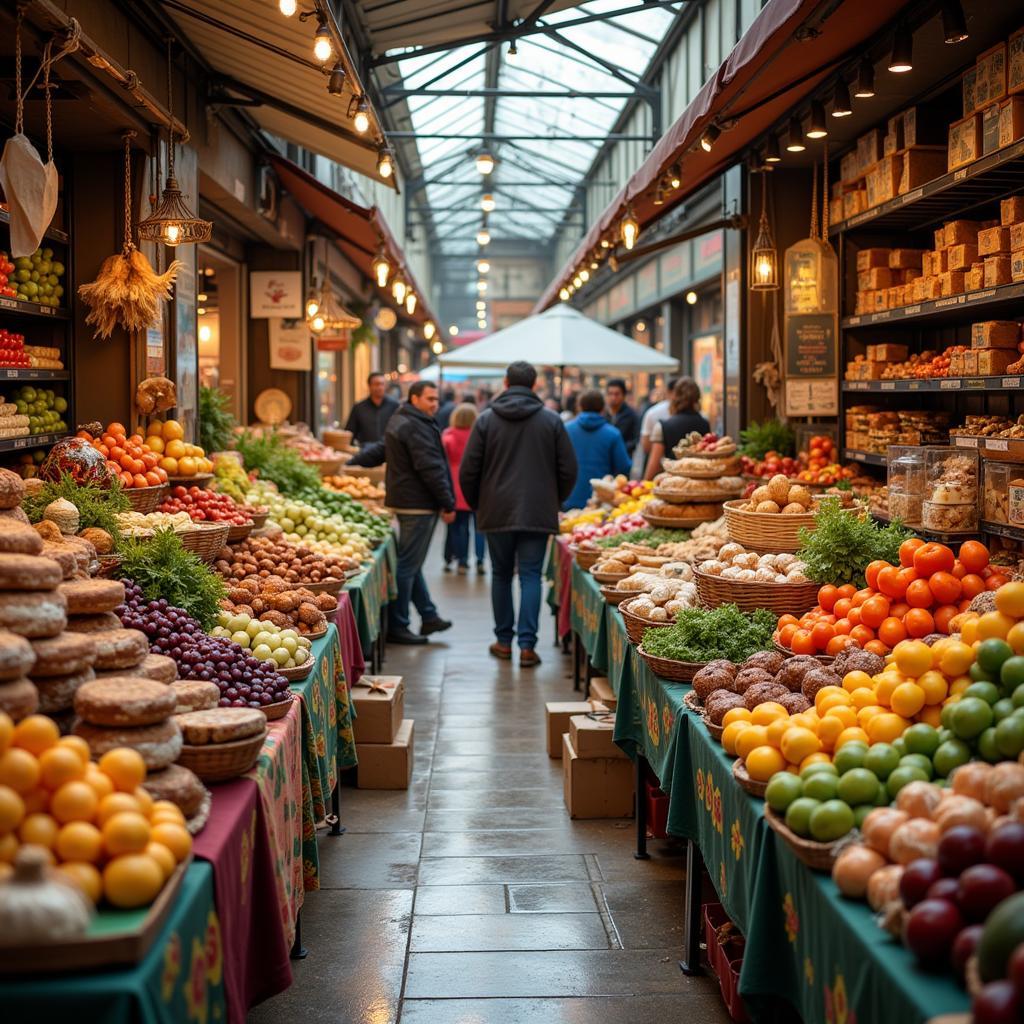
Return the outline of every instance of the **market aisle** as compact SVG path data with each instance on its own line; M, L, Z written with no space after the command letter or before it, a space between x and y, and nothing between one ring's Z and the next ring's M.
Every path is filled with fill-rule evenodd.
M543 618L540 670L525 671L490 659L489 578L443 576L436 542L427 575L442 614L456 621L453 629L427 648L390 648L386 670L406 677L405 715L415 719L415 776L408 792L342 791L343 838L320 840L323 890L307 895L302 934L310 956L296 965L292 989L251 1012L253 1024L287 1021L428 1024L556 1024L687 1019L692 1024L728 1021L713 980L686 978L680 971L683 858L665 844L653 841L649 863L632 859L633 821L570 821L563 806L561 764L546 757L543 702L572 698L570 666L553 645L550 614Z

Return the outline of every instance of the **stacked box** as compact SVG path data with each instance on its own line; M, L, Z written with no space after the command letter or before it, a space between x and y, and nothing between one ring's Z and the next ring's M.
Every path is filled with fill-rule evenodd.
M351 698L355 711L354 730L358 763L357 777L359 789L407 789L410 782L413 764L414 720L404 720L404 682L402 676L364 676L352 687Z
M631 762L625 757L611 756L583 757L574 747L571 733L565 733L562 737L564 799L571 818L578 819L616 818L629 816L633 811L634 770ZM594 737L588 737L596 742L601 742Z
M586 714L605 706L587 701L568 701L566 702L548 702L545 706L545 711L547 739L547 750L549 757L557 759L562 757L562 735L568 731L572 717Z

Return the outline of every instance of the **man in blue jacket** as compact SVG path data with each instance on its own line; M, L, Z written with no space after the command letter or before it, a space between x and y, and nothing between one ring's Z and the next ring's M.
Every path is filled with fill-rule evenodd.
M584 392L578 399L579 415L566 426L576 457L579 469L574 489L563 505L563 509L582 508L590 497L592 490L589 480L607 475L630 474L631 463L623 437L619 429L603 418L604 400L602 393L597 389Z

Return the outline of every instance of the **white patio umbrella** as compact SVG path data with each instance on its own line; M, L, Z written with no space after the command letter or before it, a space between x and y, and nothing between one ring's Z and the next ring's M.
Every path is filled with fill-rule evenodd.
M490 366L477 366L461 367L457 370L449 372L436 363L432 363L418 372L419 380L437 382L443 373L444 380L450 382L464 382L471 378L485 378L490 379L499 378L504 375L504 367Z
M637 343L587 317L566 303L560 303L539 314L528 317L479 341L441 354L439 361L445 369L452 368L490 366L504 369L513 360L523 360L541 366L564 368L570 366L594 373L662 372L678 369L678 360L654 349Z

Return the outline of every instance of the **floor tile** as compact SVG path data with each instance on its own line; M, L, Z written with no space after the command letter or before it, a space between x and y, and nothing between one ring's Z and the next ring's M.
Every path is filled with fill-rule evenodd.
M578 855L551 856L475 857L455 857L425 858L421 861L418 880L420 885L455 884L472 884L484 882L528 882L585 880L589 878L587 866L583 857Z
M537 950L581 950L609 948L608 936L600 915L596 913L550 913L546 914L504 914L450 917L434 916L414 917L410 943L410 952Z
M415 912L417 917L432 915L452 916L461 915L500 914L507 911L506 887L499 884L449 885L419 886L416 891Z
M415 885L422 838L418 832L369 834L347 833L339 838L322 840L319 845L321 887L327 889L411 888Z
M507 886L509 910L513 913L527 914L542 913L568 913L597 912L599 908L595 895L593 883L579 883L544 884L516 884Z

